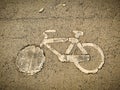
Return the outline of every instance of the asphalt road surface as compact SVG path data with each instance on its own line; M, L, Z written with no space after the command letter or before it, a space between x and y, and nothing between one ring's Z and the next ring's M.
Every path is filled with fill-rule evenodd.
M120 90L120 0L0 0L0 90ZM19 51L26 46L31 44L38 45L41 43L44 37L43 32L49 29L53 29L57 31L56 33L49 33L48 36L53 38L58 37L66 38L70 37L74 37L73 30L82 31L84 32L84 36L79 37L80 43L89 42L99 45L103 51L105 56L105 63L102 69L95 74L86 74L77 69L73 63L61 63L57 57L57 56L52 53L49 49L43 46L46 59L43 69L39 72L33 75L27 75L19 71L16 65L16 58ZM63 54L64 54L65 50L70 43L65 42L67 43L51 44L51 46ZM81 53L77 47L74 48L71 54ZM94 53L94 51L88 50L91 53L96 54L94 55L96 58L98 53ZM93 63L88 67L90 68L97 64ZM87 67L89 63L84 65Z

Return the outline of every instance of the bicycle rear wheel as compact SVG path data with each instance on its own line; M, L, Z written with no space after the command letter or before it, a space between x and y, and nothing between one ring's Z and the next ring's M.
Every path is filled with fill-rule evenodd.
M92 73L97 73L99 69L101 69L104 63L104 56L103 52L101 48L95 44L91 43L83 43L82 45L84 49L85 47L85 49L90 56L90 60L88 61L84 61L84 64L86 64L82 66L81 64L80 66L81 62L80 63L78 62L74 62L74 63L78 69L79 69L83 72L87 74ZM97 65L92 69L87 69L87 65L92 62L91 66L89 67L95 66L93 65ZM99 61L97 61L98 64L93 63L98 59L97 56L98 58L99 56ZM94 49L96 51L89 52L91 51L87 49L92 49L93 50ZM93 59L94 58L96 59Z

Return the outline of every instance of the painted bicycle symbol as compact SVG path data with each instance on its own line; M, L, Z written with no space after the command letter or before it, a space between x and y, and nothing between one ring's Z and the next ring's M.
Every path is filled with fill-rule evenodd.
M25 48L18 53L17 60L17 66L21 72L23 72L27 73L31 75L40 71L44 64L43 64L45 61L45 57L43 52L44 52L43 48L41 48L42 46L46 46L49 50L55 54L61 62L70 62L74 63L74 64L77 68L83 72L88 74L91 73L97 73L99 69L101 69L104 63L104 55L102 50L98 45L91 43L80 43L78 39L81 37L79 36L83 36L83 32L81 31L74 31L72 32L76 35L75 36L74 38L48 38L47 32L48 33L54 33L57 31L55 30L45 30L47 31L43 32L44 38L41 44L40 43L40 47L31 46L29 46ZM100 64L95 69L89 70L84 68L79 64L82 62L90 61L92 57L90 55L85 48L86 47L88 47L93 48L97 50L99 55L100 55ZM61 43L70 42L70 44L66 50L65 54L62 54L49 45L51 43L60 43L63 42ZM75 45L78 47L82 54L78 55L70 55L70 53Z

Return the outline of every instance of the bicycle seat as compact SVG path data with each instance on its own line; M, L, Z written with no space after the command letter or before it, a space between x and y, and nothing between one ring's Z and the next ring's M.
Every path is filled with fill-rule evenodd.
M47 30L44 32L56 32L56 30Z
M74 33L76 38L80 38L78 37L83 36L83 32L81 31L73 31L73 33Z

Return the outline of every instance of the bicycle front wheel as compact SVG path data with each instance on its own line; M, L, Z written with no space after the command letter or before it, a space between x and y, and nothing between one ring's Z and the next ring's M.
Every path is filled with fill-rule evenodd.
M26 73L29 75L32 75L40 71L42 68L45 61L45 57L43 51L40 47L33 45L29 45L31 46L27 46L19 51L17 55L16 62L17 68L18 66L19 71Z
M79 62L81 63L77 62L74 62L74 63L78 69L79 69L83 72L87 74L92 73L97 73L99 69L101 69L104 63L104 56L103 52L101 48L95 44L91 43L83 43L82 45L83 47L87 52L90 56L90 60L89 61Z

